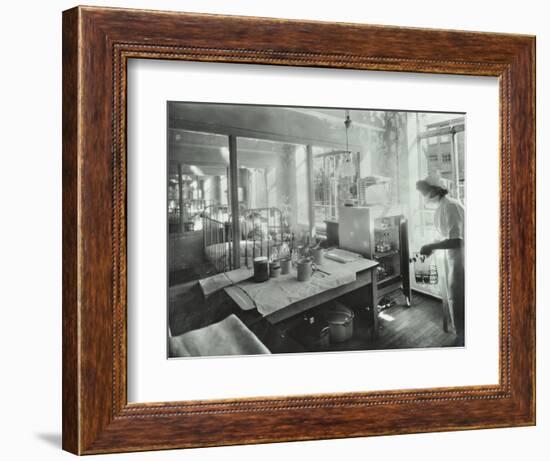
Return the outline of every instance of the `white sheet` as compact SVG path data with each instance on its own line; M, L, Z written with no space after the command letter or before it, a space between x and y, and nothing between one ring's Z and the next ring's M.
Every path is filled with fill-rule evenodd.
M237 269L228 272L224 272L199 280L199 284L205 297L206 297L228 286L242 281L248 278L252 275L253 271L245 267Z
M227 356L228 355L243 355L270 354L269 350L235 315L231 314L223 320L214 324L173 337L169 339L171 357Z
M259 283L249 280L245 280L230 287L226 288L226 292L245 310L249 309L251 305L256 308L261 315L267 316L290 305L321 293L355 281L357 272L372 266L373 262L365 259L362 259L346 264L330 261L319 267L328 274L316 272L309 281L303 282L297 280L296 270L293 268L289 274L280 276L276 278L270 278L267 282Z

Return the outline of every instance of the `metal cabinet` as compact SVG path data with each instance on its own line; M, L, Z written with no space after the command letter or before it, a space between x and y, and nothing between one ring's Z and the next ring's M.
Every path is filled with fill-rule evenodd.
M401 288L406 298L407 305L410 305L411 295L408 232L408 224L399 206L375 206L363 207L355 206L353 207L340 207L338 228L339 246L344 249L358 253L369 259L377 260L380 264L378 268L378 298Z

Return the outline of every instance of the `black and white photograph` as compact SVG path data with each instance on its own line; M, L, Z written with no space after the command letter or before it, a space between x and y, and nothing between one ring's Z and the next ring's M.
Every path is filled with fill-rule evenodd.
M550 179L549 91L550 67L550 32L546 2L485 2L466 0L447 6L433 0L381 2L324 2L217 0L57 0L46 2L5 2L1 32L4 49L0 186L2 200L2 383L3 460L67 461L71 455L137 461L274 461L402 458L411 461L467 461L485 453L497 461L545 460L550 438L550 317Z
M169 358L465 347L464 249L466 188L465 167L465 113L350 108L273 106L171 101L167 102L167 191L168 351Z

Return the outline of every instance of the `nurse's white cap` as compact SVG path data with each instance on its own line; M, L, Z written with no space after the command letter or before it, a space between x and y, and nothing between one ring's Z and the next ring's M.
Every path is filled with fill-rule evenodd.
M424 181L431 186L438 187L445 187L444 181L443 180L438 170L434 172L432 172L422 181Z

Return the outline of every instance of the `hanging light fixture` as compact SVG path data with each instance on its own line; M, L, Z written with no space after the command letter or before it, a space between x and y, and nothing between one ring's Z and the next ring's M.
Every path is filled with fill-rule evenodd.
M352 121L350 117L349 110L346 110L345 113L346 117L344 122L346 133L346 150L349 154L349 134L348 132L350 127L352 123Z
M343 164L340 169L340 177L348 177L354 175L355 172L353 167L353 163L351 160L352 154L349 148L349 129L352 123L350 116L349 110L345 110L345 118L344 122L346 135L346 144L345 159Z

